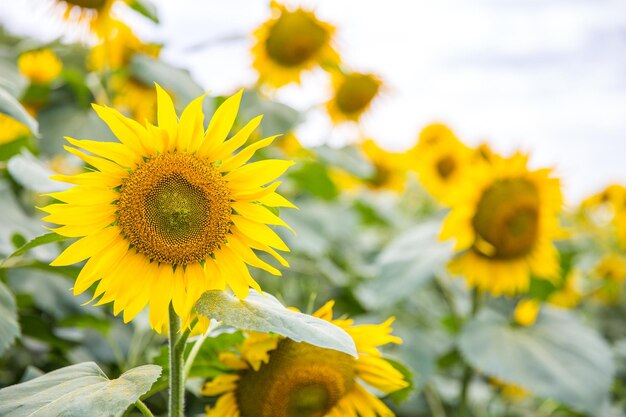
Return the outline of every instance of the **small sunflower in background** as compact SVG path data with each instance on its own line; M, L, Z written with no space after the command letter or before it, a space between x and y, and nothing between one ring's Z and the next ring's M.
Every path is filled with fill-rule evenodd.
M365 179L359 178L341 169L332 169L331 176L336 185L340 188L346 190L351 190L363 185L372 190L380 191L385 190L400 192L405 189L407 173L407 160L406 155L402 153L390 152L382 148L372 139L366 139L358 145L365 158L371 163L373 170L371 176Z
M258 257L254 250L267 252L287 267L287 263L276 250L289 251L288 247L268 225L288 226L267 207L294 207L275 191L280 182L274 182L292 163L288 161L270 160L248 163L256 151L272 143L273 137L261 140L236 152L259 125L262 117L256 117L227 140L237 114L242 95L241 91L228 99L217 109L205 132L202 108L203 96L191 102L178 120L171 98L157 85L158 107L158 126L140 124L110 108L94 105L96 111L121 142L66 139L74 146L65 148L94 168L78 175L56 175L54 179L76 185L69 190L50 194L60 202L41 209L50 214L42 220L59 225L53 231L63 236L81 238L65 249L51 264L55 266L69 265L87 260L74 284L74 294L80 294L98 282L92 301L98 299L97 305L112 302L115 315L123 311L124 322L130 321L149 303L151 326L160 332L167 323L170 302L185 327L189 325L195 303L203 292L211 289L224 290L229 286L240 299L247 295L250 286L261 290L248 271L248 264L280 276L279 271Z
M153 123L157 116L157 95L155 90L141 81L131 76L121 75L114 75L111 79L109 85L113 94L112 103L115 108L124 113L130 115L133 119Z
M27 126L9 116L5 114L0 112L0 145L8 143L20 138L25 137L30 135L30 131Z
M548 304L565 309L572 309L578 306L582 300L582 293L580 287L581 286L580 271L576 269L572 269L565 277L558 290L550 294L547 299Z
M61 61L51 49L43 49L22 53L18 59L18 67L21 74L30 80L30 82L37 85L44 85L48 84L59 76L62 70L63 66Z
M347 121L351 121L358 122L363 114L371 107L372 103L379 94L382 86L382 82L376 75L354 72L347 73L337 70L332 72L333 90L333 96L327 104L327 110L330 117L334 123L339 123Z
M430 194L444 205L449 205L451 196L458 188L463 188L467 179L469 168L473 161L472 156L472 151L446 129L433 129L433 135L421 133L419 143L408 153L413 170L418 174L420 182Z
M332 319L334 302L330 301L313 314L342 328L353 338L359 355L358 359L341 352L317 347L306 343L300 343L275 335L249 333L238 355L230 353L222 354L220 358L224 364L233 369L234 373L223 374L204 385L201 392L208 396L219 396L215 406L207 409L206 417L353 417L357 415L375 417L391 417L395 414L380 400L363 386L362 382L383 393L390 393L409 386L402 374L382 357L378 347L390 343L401 343L401 339L390 334L392 319L378 325L356 325L349 319Z
M334 27L318 19L314 13L300 8L291 11L285 6L272 0L271 6L273 17L254 32L255 44L252 49L253 59L253 66L259 74L259 82L270 85L277 88L293 82L299 83L301 73L319 66L337 65L339 58L333 47Z
M95 34L99 36L105 36L108 32L111 21L111 12L113 5L117 2L123 2L126 0L50 0L55 8L60 10L65 20L79 25L84 23L88 25L90 30Z
M624 282L626 279L626 258L619 254L615 253L609 253L601 258L591 272L591 278L595 281L601 283L601 287L592 293L594 298L608 304L612 304L616 303L620 300L623 293Z
M558 253L552 241L562 236L558 218L562 204L562 198L559 180L552 177L550 168L531 171L527 168L527 156L517 153L511 157L498 159L494 163L473 167L467 185L457 188L452 200L451 210L444 222L440 237L444 240L455 239L457 255L449 265L451 272L464 276L469 286L495 295L511 295L527 291L531 274L541 278L553 280L558 278L560 269Z
M422 151L441 144L451 142L459 142L459 140L451 129L447 125L437 122L436 123L432 123L423 128L419 133L417 142L411 151L409 151L417 155Z
M91 49L88 59L88 66L94 70L114 70L128 66L133 56L137 54L144 54L152 57L157 58L160 52L161 46L154 44L146 44L141 41L127 25L113 18L110 23L110 28L100 42Z
M536 321L540 311L541 307L541 301L536 299L524 299L519 301L514 310L514 319L516 323L520 325L525 327L532 326Z

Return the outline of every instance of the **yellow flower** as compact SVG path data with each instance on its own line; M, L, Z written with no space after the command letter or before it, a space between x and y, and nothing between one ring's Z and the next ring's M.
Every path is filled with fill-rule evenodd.
M581 293L579 289L579 275L578 270L572 269L563 282L562 287L558 290L550 295L547 300L548 303L555 306L567 309L571 309L577 306L581 300Z
M208 396L219 396L214 408L207 408L206 417L354 417L358 415L373 417L393 417L393 413L382 401L365 389L361 381L383 393L390 393L408 386L401 373L382 357L378 347L390 343L402 343L399 338L391 335L393 317L380 325L354 325L351 319L332 320L332 307L334 303L330 301L313 315L331 322L345 330L354 340L359 355L358 359L337 351L321 348L273 335L249 334L239 356L232 354L222 355L221 360L233 369L234 373L223 374L203 386L202 393Z
M599 300L610 304L618 302L623 291L623 283L626 277L626 259L622 256L614 252L603 257L594 268L590 276L594 279L602 281L602 286L592 295Z
M285 6L272 1L271 5L273 17L254 32L255 44L252 49L253 59L253 66L259 74L259 81L276 87L280 87L292 82L299 82L301 73L320 65L335 64L339 61L338 56L332 46L335 29L330 25L317 19L314 13L300 8L290 11Z
M240 299L247 295L250 286L261 290L248 271L248 264L280 276L278 270L260 259L254 250L266 251L287 267L286 261L274 250L289 251L288 247L268 225L288 226L267 207L294 207L275 191L279 183L273 181L291 165L290 161L270 160L247 163L257 150L272 143L274 137L259 141L234 154L260 124L261 116L255 118L226 141L237 114L243 91L229 98L216 110L205 132L202 108L203 96L191 102L178 120L171 98L157 85L158 107L158 127L148 123L142 125L110 108L94 105L95 110L122 143L67 139L74 147L65 148L93 167L93 171L71 176L57 175L54 179L76 185L68 190L50 195L61 202L43 208L49 215L42 220L60 225L54 232L67 237L81 237L51 263L55 266L70 265L88 259L76 280L73 290L78 295L98 282L93 300L98 299L97 305L113 302L114 314L124 311L124 322L131 320L149 303L151 326L160 331L167 322L170 301L186 327L193 313L193 307L201 294L210 289L224 290L229 286Z
M114 107L122 112L130 115L133 119L142 121L146 120L153 123L157 115L157 95L154 89L144 84L140 81L132 77L120 76L111 77L110 85L114 95L112 100Z
M558 252L551 242L562 234L557 219L562 203L559 179L552 178L549 168L530 172L527 167L527 156L518 153L511 157L498 159L493 164L474 165L466 186L457 188L453 196L451 210L444 222L440 237L444 239L456 239L457 256L449 265L451 272L465 276L468 286L491 292L495 296L503 294L511 295L527 291L531 273L541 278L556 279L559 274Z
M0 145L7 143L30 134L28 127L18 121L3 113L0 113Z
M288 133L283 136L277 141L276 146L282 150L288 157L293 158L300 158L309 156L313 155L311 151L303 147L301 143L293 133Z
M361 117L370 107L373 101L379 93L382 83L377 76L370 74L365 74L354 72L348 74L338 70L333 72L333 83L334 89L332 98L327 104L327 111L333 122L338 123L346 121L353 121L357 122Z
M541 306L540 301L535 299L526 299L520 301L517 305L514 311L514 318L515 322L523 326L527 327L532 325L536 322Z
M127 66L134 55L139 53L148 55L154 57L158 57L160 50L160 46L152 44L145 44L137 38L129 27L120 21L112 19L107 32L101 42L92 48L90 53L88 62L90 67L95 70L112 69L118 69Z
M113 5L117 0L52 0L62 12L65 19L80 24L84 22L89 24L91 31L99 36L106 36L108 32L111 21L111 10ZM123 2L126 0L118 0Z
M18 59L18 65L20 72L34 84L47 84L58 77L62 69L62 63L51 49L47 49L27 52L21 55Z
M331 170L331 176L336 185L340 188L346 190L354 189L363 184L371 190L387 190L399 192L403 191L405 187L407 169L406 162L406 155L401 153L396 153L387 151L379 147L375 141L371 139L366 139L359 146L363 154L372 165L374 170L370 178L363 180L345 171L338 169Z
M413 166L419 177L420 182L429 193L443 204L450 205L450 195L457 189L464 187L471 162L472 151L453 136L449 136L444 130L437 135L422 135L423 138L414 149L408 152L412 158Z
M520 386L513 384L509 383L494 377L490 377L489 381L493 386L499 389L503 397L513 402L518 402L525 399L530 395L529 391L528 391Z
M439 145L443 143L452 142L459 142L459 140L451 129L444 124L436 122L438 123L433 123L424 127L420 133L416 144L412 151L416 154L418 154L422 151L431 147Z

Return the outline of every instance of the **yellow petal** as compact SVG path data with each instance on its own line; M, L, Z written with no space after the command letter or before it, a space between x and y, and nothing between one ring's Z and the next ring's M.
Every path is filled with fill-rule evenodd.
M231 217L231 219L237 228L245 235L252 239L270 246L277 249L288 252L289 249L279 236L270 228L267 225L255 222L244 217L235 215Z
M224 101L215 112L211 119L203 141L198 151L198 157L208 157L216 150L218 146L222 144L227 137L235 121L243 93L243 89L237 93Z
M217 148L215 154L211 156L216 160L222 160L228 157L246 142L251 134L259 125L263 117L262 114L251 120L232 137ZM227 171L226 169L222 169L222 171Z
M159 128L165 129L171 139L176 136L178 120L172 99L165 90L155 83L157 92L157 119Z
M242 165L249 161L257 150L270 145L279 135L274 136L266 138L250 145L238 153L234 156L225 160L220 169L223 172L228 172L240 167Z
M113 226L83 238L75 242L63 251L50 265L55 266L67 266L84 260L100 250L101 248L106 247L116 240L119 236L120 231L118 226Z
M90 140L78 140L68 137L64 138L71 144L86 151L110 160L115 162L124 167L133 168L139 159L140 154L135 154L129 149L122 144L111 142L102 142Z
M202 109L203 102L206 95L202 95L194 100L186 107L181 116L179 124L179 131L177 147L179 151L185 151L192 153L196 151L202 140L204 129L204 115Z
M294 164L294 161L276 160L264 160L244 165L236 170L229 173L224 177L227 181L235 183L237 188L250 188L262 186L274 180L285 172L288 168Z

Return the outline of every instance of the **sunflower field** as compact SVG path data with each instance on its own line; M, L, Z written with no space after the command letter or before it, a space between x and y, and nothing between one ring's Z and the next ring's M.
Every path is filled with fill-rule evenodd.
M440 120L419 127L409 148L391 152L387 138L369 136L361 125L393 91L382 76L355 67L336 38L341 28L319 15L308 3L264 1L268 19L244 37L255 82L243 81L226 96L208 92L187 67L162 58L163 44L147 42L124 17L134 15L146 25L160 25L159 9L148 0L47 0L40 3L73 38L45 41L0 28L0 417L86 416L327 417L626 417L626 186L600 183L597 193L567 205L558 168L538 165L529 151L497 152L489 141L471 144ZM342 143L306 144L299 139L311 109L323 114L335 137L349 131ZM285 103L280 90L291 88L291 96L321 80L330 88L324 102L311 101L304 110ZM216 39L227 49L232 38Z

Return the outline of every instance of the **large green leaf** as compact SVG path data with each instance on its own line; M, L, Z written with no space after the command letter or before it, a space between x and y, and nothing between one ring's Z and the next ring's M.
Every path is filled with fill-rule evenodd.
M159 23L156 6L152 2L148 0L130 0L128 3L129 7L136 11L142 15L155 23Z
M0 415L8 417L19 417L23 416L36 417L59 416L71 417L94 416L113 416L124 411L149 389L161 374L161 367L154 365L145 365L129 370L114 380L110 380L94 362L86 362L59 369L29 381L0 390Z
M155 82L159 84L167 90L172 92L177 100L181 103L185 105L194 99L202 95L204 91L192 78L189 71L174 67L168 64L145 55L138 54L133 57L131 64L131 71L135 77L147 85L153 86Z
M20 335L20 328L17 319L17 314L15 300L13 295L7 287L0 281L0 356L10 346L14 339Z
M610 349L604 340L593 330L585 326L569 311L544 307L541 312L536 323L530 327L513 327L505 317L488 310L484 311L476 318L466 325L460 336L459 345L462 354L472 366L484 373L502 380L519 385L539 396L554 398L576 409L596 415L607 402L614 372L614 366Z
M244 330L255 331L266 333L275 333L289 338L297 342L304 342L324 348L336 350L355 356L357 355L353 339L342 329L324 320L287 309L272 295L251 290L246 300L241 300L223 291L209 291L204 294L195 306L199 313L209 318L218 320L225 324Z
M22 123L27 126L34 135L38 136L39 134L37 121L27 112L17 99L12 96L6 89L0 87L0 113L3 113Z
M24 187L33 191L40 193L47 193L64 190L70 187L71 185L50 179L55 173L35 157L28 150L23 150L20 154L13 156L8 162L7 166L12 178Z
M372 309L376 309L391 305L400 300L411 295L422 286L428 282L438 273L443 271L447 260L451 257L452 251L450 245L438 242L438 236L440 224L438 221L432 221L413 227L392 241L379 255L375 263L374 274L376 278L361 285L357 290L358 297L365 305Z

